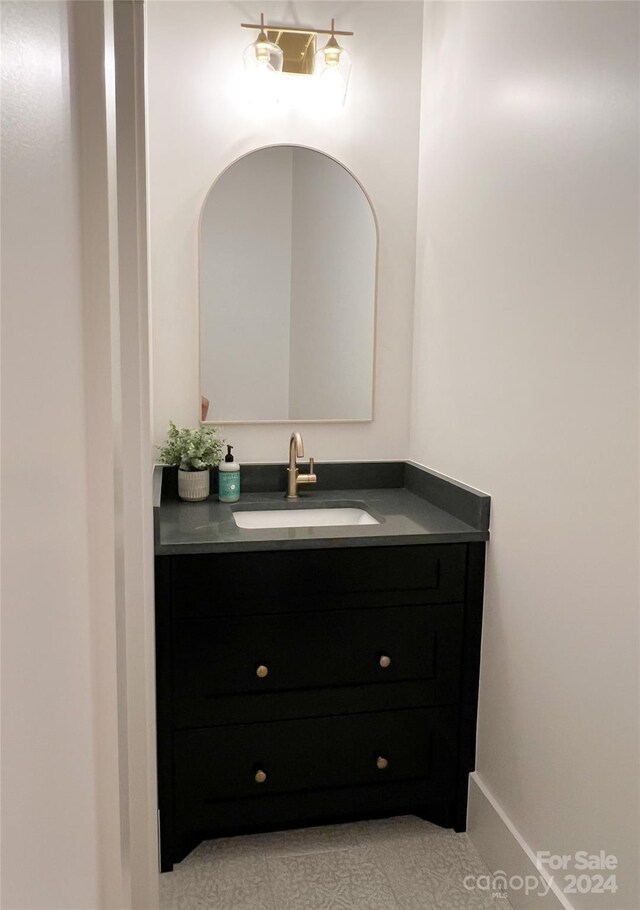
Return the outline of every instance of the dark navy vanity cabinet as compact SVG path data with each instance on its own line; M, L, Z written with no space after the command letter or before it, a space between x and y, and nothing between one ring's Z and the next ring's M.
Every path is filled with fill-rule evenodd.
M346 819L412 813L457 830L465 829L468 775L474 762L485 543L464 543L160 555L156 556L158 760L162 870L169 870L203 839L228 834Z

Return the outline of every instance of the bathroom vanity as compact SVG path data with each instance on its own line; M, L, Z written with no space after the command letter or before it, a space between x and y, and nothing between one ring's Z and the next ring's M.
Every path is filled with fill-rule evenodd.
M243 467L243 496L235 505L220 504L214 494L204 503L182 503L177 499L175 471L156 468L155 494L158 772L162 871L169 870L204 839L220 835L411 812L458 831L465 829L468 776L474 765L485 546L488 537L489 497L413 465L401 463L325 464L318 468L318 486L294 503L285 501L287 482L285 466ZM376 523L317 527L238 527L233 513L309 509L360 509Z

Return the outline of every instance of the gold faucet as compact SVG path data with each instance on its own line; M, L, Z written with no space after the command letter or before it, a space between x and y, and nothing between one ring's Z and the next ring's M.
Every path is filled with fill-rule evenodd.
M300 432L293 432L290 439L289 452L288 483L287 500L298 500L298 485L303 484L312 484L317 482L317 478L314 472L314 459L310 457L309 464L309 473L301 475L296 463L297 457L304 457L304 448L302 438Z

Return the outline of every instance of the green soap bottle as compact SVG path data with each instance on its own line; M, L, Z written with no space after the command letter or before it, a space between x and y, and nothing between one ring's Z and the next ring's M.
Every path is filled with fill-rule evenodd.
M233 446L227 445L227 454L224 461L220 463L218 468L219 498L221 502L229 503L238 502L240 495L240 465L234 459L232 452Z

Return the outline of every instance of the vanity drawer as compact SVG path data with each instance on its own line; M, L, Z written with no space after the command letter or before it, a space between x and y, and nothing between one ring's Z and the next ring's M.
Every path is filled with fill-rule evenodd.
M271 794L353 787L404 780L423 780L446 790L452 786L456 769L457 710L454 706L426 709L380 712L340 717L331 717L181 731L175 734L175 803L178 813L193 816L211 811L211 804L220 800L267 796Z
M236 713L240 720L255 720L271 716L277 692L424 680L419 704L444 704L458 701L463 612L461 603L362 610L350 610L234 617L217 620L175 622L173 629L174 667L174 719L177 726L200 726L229 722ZM292 704L293 716L300 716L301 709ZM247 699L223 699L228 696L251 696ZM302 706L303 694L294 700Z
M389 592L409 592L408 603L437 603L458 602L464 599L466 548L465 544L387 547L359 547L340 549L189 555L172 558L172 610L174 618L189 617L235 616L241 613L311 611L321 608L329 598L338 606L369 607L389 601Z

